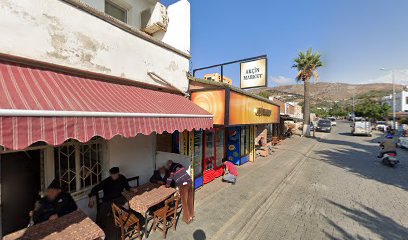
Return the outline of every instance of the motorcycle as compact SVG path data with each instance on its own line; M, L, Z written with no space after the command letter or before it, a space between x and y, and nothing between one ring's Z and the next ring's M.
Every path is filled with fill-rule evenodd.
M397 153L384 153L382 157L382 162L385 166L386 165L390 167L393 167L400 162L399 161L398 159L397 161Z

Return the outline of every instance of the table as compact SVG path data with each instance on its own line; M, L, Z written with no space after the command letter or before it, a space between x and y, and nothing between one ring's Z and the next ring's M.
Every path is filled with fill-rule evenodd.
M164 201L169 197L173 195L177 190L173 188L169 188L160 185L151 183L148 183L137 187L137 193L129 192L123 192L123 196L128 200L130 209L131 209L145 216L145 223L144 234L147 239L147 225L148 219L147 215L150 208Z
M39 239L54 240L88 240L103 239L105 238L105 234L102 229L99 228L95 222L94 222L88 217L80 209L71 213L56 219L43 222L32 226L32 227L20 230L3 237L3 240L12 240L16 239L23 240L35 240Z

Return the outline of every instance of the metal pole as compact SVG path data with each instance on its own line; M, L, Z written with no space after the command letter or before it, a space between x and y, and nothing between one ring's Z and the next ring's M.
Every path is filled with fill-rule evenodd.
M355 122L355 95L353 90L353 98L352 102L353 106L353 111L352 115L353 123Z
M394 70L391 71L392 75L392 79L393 91L393 129L396 130L396 101L395 84L395 77Z

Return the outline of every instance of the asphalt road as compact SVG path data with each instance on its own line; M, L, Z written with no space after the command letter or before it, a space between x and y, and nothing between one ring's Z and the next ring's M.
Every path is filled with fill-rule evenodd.
M267 210L262 219L258 220L256 227L243 236L250 239L292 239L408 239L408 150L398 149L398 157L401 162L397 167L393 169L383 165L376 157L378 150L378 141L381 137L380 133L375 133L373 137L358 137L350 135L349 123L342 122L336 127L332 133L328 134L318 133L321 138L298 170L296 176L292 178L273 205Z

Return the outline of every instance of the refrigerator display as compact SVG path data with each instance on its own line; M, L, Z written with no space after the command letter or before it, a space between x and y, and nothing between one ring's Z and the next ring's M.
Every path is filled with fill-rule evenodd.
M201 187L203 184L203 169L202 165L203 153L203 131L194 131L194 139L193 158L194 178L194 187L197 188Z

